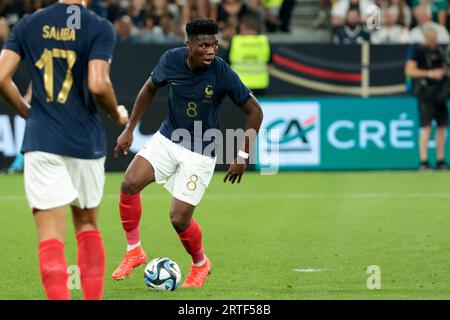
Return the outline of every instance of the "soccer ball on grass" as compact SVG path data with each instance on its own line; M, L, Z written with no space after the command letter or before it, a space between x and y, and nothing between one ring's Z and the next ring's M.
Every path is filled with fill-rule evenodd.
M182 277L180 268L176 262L166 257L161 258L157 258L153 260L145 266L144 277L144 281L147 286L151 289L159 291L163 291L174 290L178 287Z

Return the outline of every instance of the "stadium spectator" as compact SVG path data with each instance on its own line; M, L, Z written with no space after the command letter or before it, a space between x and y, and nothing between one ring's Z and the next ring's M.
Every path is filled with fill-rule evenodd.
M222 27L220 28L219 41L219 46L220 46L225 49L228 49L232 39L238 32L239 22L238 18L236 16L232 16L227 19L227 20L226 24Z
M374 0L374 4L379 7L382 11L388 8L390 4L390 0Z
M292 13L295 6L296 1L294 0L284 0L282 4L279 12L280 30L282 32L290 32L290 28Z
M137 42L139 41L138 36L138 31L135 26L134 26L130 17L126 15L125 15L115 21L114 23L114 27L116 31L117 35L117 38L118 42L125 43L132 43Z
M271 60L271 51L269 39L266 34L261 34L261 28L257 17L252 14L243 15L239 28L239 34L233 37L231 43L226 59L230 66L239 76L242 82L257 96L264 95L269 85L269 71L268 66Z
M421 5L414 9L414 17L416 18L418 25L411 30L411 43L418 43L423 44L425 41L425 37L424 30L428 28L432 28L436 31L438 39L438 44L448 44L450 39L449 33L446 28L439 24L435 22L431 21L431 16L428 11L427 7L425 5Z
M233 21L229 21L227 20L237 18L239 21L244 15L248 14L249 10L246 4L241 0L223 0L219 5L218 9L217 18L217 22L220 29L224 28L225 26L230 24L234 25Z
M138 29L142 29L144 27L145 21L145 12L146 0L131 0L128 7L127 13L131 20L134 26L138 28Z
M329 19L329 15L331 7L331 0L319 0L319 11L317 16L313 22L312 25L313 28L318 29L322 28L326 28L328 27Z
M264 24L265 14L265 10L262 6L261 4L261 0L246 0L246 3L247 7L256 18L257 16L260 25L263 26Z
M347 18L344 26L338 27L334 32L332 40L334 44L360 44L364 42L370 40L370 33L366 31L363 27L361 23L361 18L359 12L355 9L350 9L347 14Z
M361 18L364 23L366 21L368 9L370 5L374 5L374 0L337 0L337 2L333 5L331 10L332 24L333 27L339 27L344 26L347 15L350 10L354 10L358 11Z
M153 33L152 41L160 43L171 43L182 42L183 38L178 34L177 35L175 24L174 26L173 16L168 12L159 18L159 24L153 27L152 33Z
M2 17L0 19L0 45L6 43L7 40L9 36L10 30L8 22L6 18Z
M279 13L283 3L283 0L262 0L262 5L264 9L264 14L266 29L267 32L276 32L280 26Z
M447 13L448 7L448 0L413 0L413 7L414 9L418 7L418 6L422 6L426 7L427 10L429 14L430 14L433 21L438 23L444 26L446 26Z
M438 45L438 34L434 28L429 26L424 29L425 42L416 46L412 55L408 60L405 67L405 75L414 79L414 93L418 101L421 131L419 139L420 159L420 169L429 169L430 165L428 161L428 145L430 137L433 119L437 122L436 139L436 143L437 169L447 169L444 159L446 132L448 124L447 95L446 89L447 69L445 57L443 51Z
M107 19L113 23L117 20L126 15L126 11L124 9L120 4L120 0L107 0Z
M93 11L99 16L106 19L108 18L108 15L107 4L105 3L101 0L91 0L90 4L89 5L89 9Z
M22 15L29 14L33 13L36 9L36 5L35 1L31 0L24 0L22 6Z
M16 23L17 23L22 15L22 8L21 3L18 2L14 0L4 0L0 1L0 17L5 17L11 29Z
M145 18L144 25L140 33L139 40L141 42L153 42L155 37L154 34L153 29L155 25L153 16L149 13L151 12L146 12Z
M180 16L179 9L177 5L173 3L168 3L167 0L149 0L150 5L150 9L146 11L149 14L153 17L155 25L159 25L159 22L160 18L168 14L170 14L172 17L173 22L177 24L177 26L180 22Z
M398 19L397 23L409 29L411 27L412 21L412 14L411 9L405 1L406 0L390 0L390 4L389 9L395 11L397 15Z
M190 20L204 18L211 19L217 22L218 6L221 0L178 0L178 3L181 7L181 22L179 28L181 34L185 34L185 27Z
M375 31L371 34L371 43L376 44L402 44L409 43L410 39L410 34L409 30L405 27L397 23L398 19L398 11L394 8L384 9L383 14L382 25L380 29Z

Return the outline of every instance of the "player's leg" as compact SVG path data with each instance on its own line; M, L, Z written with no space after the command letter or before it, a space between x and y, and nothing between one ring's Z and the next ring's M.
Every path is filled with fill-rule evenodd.
M195 266L203 265L205 261L205 256L202 241L202 232L198 223L192 218L195 208L195 206L176 198L173 199L170 211L170 220L179 237L181 242L189 255L192 257L192 261Z
M64 254L64 241L66 226L66 206L72 202L77 196L70 179L66 166L62 157L58 155L42 152L26 152L24 160L25 162L24 169L25 192L30 206L33 210L38 233L39 245L39 265L42 282L48 299L69 299L70 295L67 283L68 276L66 260Z
M72 205L72 217L75 230L78 250L77 251L77 264L80 270L80 277L84 299L89 300L101 300L103 296L105 266L106 262L104 246L101 234L98 225L98 208L82 209Z
M141 156L137 155L130 164L126 171L121 185L120 198L120 206L119 204L122 225L126 235L128 246L128 251L140 246L140 221L142 214L142 205L140 197L140 193L146 186L155 181L155 176L154 169L151 163Z
M192 264L189 273L182 286L184 288L195 287L199 287L203 286L208 275L210 274L212 266L209 260L205 255L202 240L202 231L198 223L192 218L195 208L193 205L178 199L174 197L170 211L170 216L171 222L178 235L180 240L186 251L192 257Z
M149 161L138 155L133 160L128 167L122 182L120 190L120 201L119 205L120 217L127 242L127 252L122 261L112 275L112 279L119 280L128 277L135 268L147 262L147 256L141 245L141 240L140 223L142 215L142 205L140 193L146 186L155 181L155 171Z
M142 206L140 193L146 186L155 181L155 176L154 169L151 163L141 156L137 155L132 161L126 171L121 187L119 208L122 225L127 241L127 252L118 268L112 274L113 279L119 280L129 276L133 269L140 265L145 264L147 260L147 256L141 245L140 228L140 221L142 214Z
M420 131L419 142L420 164L420 169L429 169L430 167L428 160L428 148L431 131L431 127L433 116L433 106L430 102L430 98L426 96L422 96L418 98L419 107L420 123L421 130Z
M156 181L158 183L164 183L166 179L175 173L177 165L171 155L172 142L157 132L152 138L139 152L130 164L126 171L121 187L119 208L123 228L125 232L127 240L127 252L118 268L113 273L112 278L118 280L128 277L134 268L140 265L145 264L147 257L141 245L140 228L140 221L142 214L142 205L140 197L140 193L147 185Z
M436 130L436 147L437 167L439 169L444 169L446 168L445 159L445 150L446 138L447 126L438 126Z
M435 116L437 124L436 135L436 150L437 164L436 169L443 170L447 169L447 165L445 161L445 154L446 136L448 124L448 112L446 100L446 96L439 99L438 103L436 107L436 112Z
M431 131L431 125L426 125L421 128L419 144L420 148L420 159L422 164L426 164L428 161L428 147Z
M211 263L205 255L202 240L202 231L198 223L192 218L195 208L201 200L214 172L215 164L215 159L192 152L182 147L178 147L177 157L180 162L180 168L165 186L173 196L172 206L170 212L170 218L173 226L177 232L180 240L187 252L192 258L192 264L189 273L182 286L183 288L203 286L207 277L211 271Z
M47 210L35 210L34 217L37 228L38 238L39 243L38 247L39 263L41 278L48 300L70 300L70 294L67 282L68 278L67 265L64 253L64 242L66 226L66 207L59 207Z
M77 262L80 272L80 277L84 298L88 300L97 300L102 299L104 283L105 261L105 252L102 237L97 223L98 219L98 208L102 198L105 179L104 166L105 158L93 159L80 159L68 157L64 157L70 176L73 185L77 193L77 198L71 203L72 217L76 233L77 247Z

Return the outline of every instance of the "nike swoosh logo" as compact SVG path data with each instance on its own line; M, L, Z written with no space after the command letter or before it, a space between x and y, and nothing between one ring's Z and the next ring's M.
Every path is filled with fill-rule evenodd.
M122 220L121 223L124 223L133 222L136 220Z

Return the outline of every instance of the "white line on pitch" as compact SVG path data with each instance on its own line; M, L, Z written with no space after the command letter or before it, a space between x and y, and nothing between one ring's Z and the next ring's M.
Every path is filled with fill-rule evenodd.
M305 273L320 272L327 271L327 269L319 269L308 268L304 269L294 269L291 271Z
M375 192L369 193L295 193L289 192L287 193L242 193L238 194L234 193L217 193L205 194L203 200L220 200L233 198L238 199L309 199L450 199L450 192L428 193L424 192L400 193ZM141 194L141 198L146 199L166 199L171 196L168 194L147 194ZM0 195L0 200L7 201L13 201L25 199L25 195ZM119 199L119 193L105 194L104 199Z

